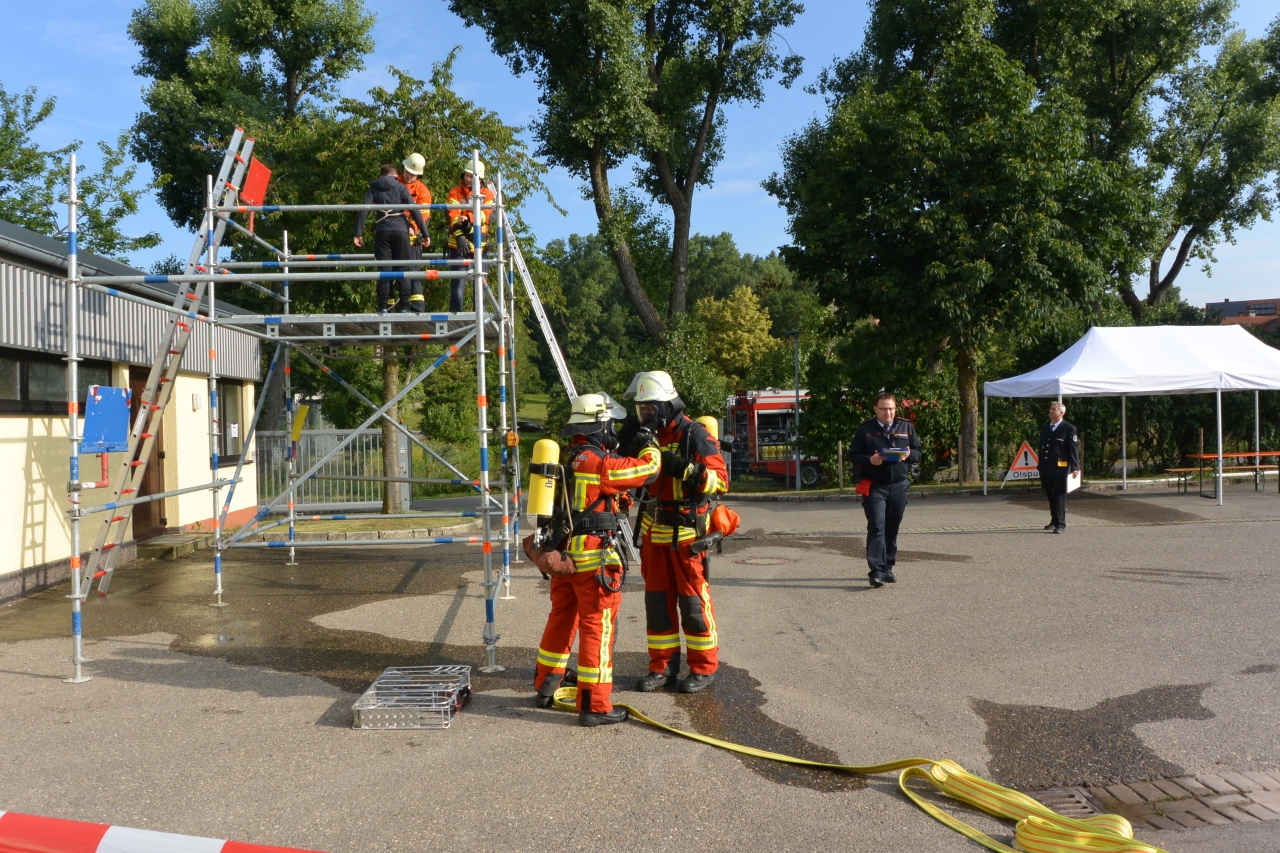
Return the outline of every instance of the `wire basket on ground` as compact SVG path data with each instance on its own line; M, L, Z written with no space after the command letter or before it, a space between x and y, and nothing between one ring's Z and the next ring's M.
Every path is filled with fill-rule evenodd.
M449 727L454 716L471 698L470 665L445 666L391 667L382 673L353 706L353 727L359 729L441 729Z

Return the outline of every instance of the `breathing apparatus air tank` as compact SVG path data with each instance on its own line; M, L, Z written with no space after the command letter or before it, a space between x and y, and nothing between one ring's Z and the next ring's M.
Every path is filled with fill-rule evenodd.
M555 495L557 479L555 473L560 458L560 445L552 439L541 439L535 443L530 470L527 506L527 513L531 516L552 516L555 508Z
M711 416L701 416L695 420L704 426L710 434L713 441L719 442L719 421L715 418Z

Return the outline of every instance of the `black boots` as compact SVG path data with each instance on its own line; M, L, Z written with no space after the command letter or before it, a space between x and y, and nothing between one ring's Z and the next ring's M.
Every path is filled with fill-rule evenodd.
M703 675L692 673L678 681L678 688L681 693L696 693L701 691L712 685L715 681L716 673L712 673Z
M554 694L558 688L577 685L577 673L573 670L568 670L558 679L554 673L549 673L544 679L542 686L539 690L535 699L535 705L539 708L548 709L554 707Z
M579 717L579 725L585 727L594 727L625 722L628 718L628 713L626 709L616 707L607 713L600 713L580 712Z
M668 683L669 678L666 672L651 672L637 680L636 690L640 692L653 692L659 690Z
M580 711L579 718L579 725L585 727L594 727L625 722L628 718L628 712L623 708L614 707L608 713L594 713L586 711ZM579 708L590 708L592 695L590 688L579 691Z

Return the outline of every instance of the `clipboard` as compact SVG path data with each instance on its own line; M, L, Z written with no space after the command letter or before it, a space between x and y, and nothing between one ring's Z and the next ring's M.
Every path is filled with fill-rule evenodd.
M1068 494L1076 490L1081 486L1082 480L1082 472L1078 470L1068 474L1066 485L1066 490Z

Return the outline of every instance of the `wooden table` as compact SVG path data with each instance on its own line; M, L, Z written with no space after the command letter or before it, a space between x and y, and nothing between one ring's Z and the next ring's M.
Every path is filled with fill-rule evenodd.
M1270 466L1262 466L1261 460L1267 458L1275 458L1280 459L1280 451L1248 451L1244 452L1223 452L1221 457L1225 464L1228 460L1259 460L1253 465L1234 466L1253 470L1255 477L1255 491L1261 486L1265 491L1265 468ZM1196 454L1187 454L1185 458L1197 461L1199 470L1198 478L1199 492L1203 497L1203 470L1205 461L1214 461L1214 490L1212 497L1217 497L1217 467L1216 463L1220 455L1216 453L1198 453Z

